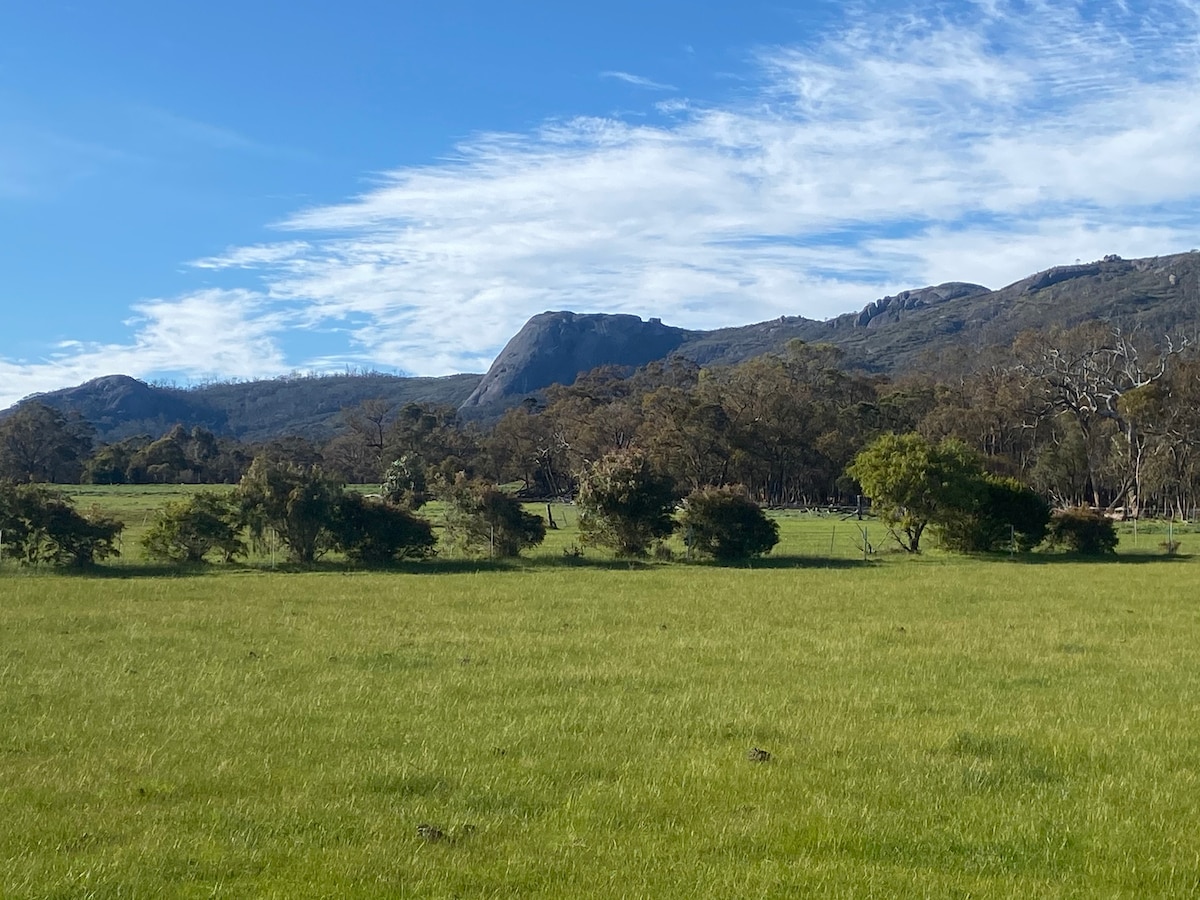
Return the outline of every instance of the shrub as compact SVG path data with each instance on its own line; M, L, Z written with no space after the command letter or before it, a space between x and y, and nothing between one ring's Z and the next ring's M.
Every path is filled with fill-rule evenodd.
M726 488L707 488L692 493L685 501L681 521L690 547L722 561L743 560L759 556L770 551L778 543L778 524L766 516L762 509L739 490Z
M580 510L579 526L585 542L611 547L619 556L644 557L652 543L670 535L674 529L673 514L677 495L670 479L654 471L648 458L639 450L624 450L609 454L592 465L582 474L576 502Z
M1048 539L1049 544L1054 547L1064 547L1069 550L1084 555L1105 555L1115 553L1118 537L1114 523L1100 512L1084 507L1055 510L1051 518Z
M460 473L453 484L443 492L446 504L445 521L445 539L450 546L467 553L487 552L498 557L517 557L522 550L536 546L545 539L546 523L540 516L525 511L519 500L484 482L472 482Z
M116 542L124 526L121 522L98 513L80 514L65 495L39 485L0 483L0 526L6 547L12 548L18 559L25 565L48 564L84 567L106 558L119 555Z
M335 546L353 562L380 565L407 558L419 558L432 554L435 540L430 523L397 506L366 498L359 494L348 493L339 497L331 525Z
M167 503L157 515L152 525L142 538L142 544L150 558L180 563L200 563L212 550L221 550L224 561L228 562L238 555L244 554L246 549L239 536L243 527L238 505L232 496L207 490L183 500Z
M319 467L276 461L265 455L259 455L239 483L237 491L243 516L255 540L261 544L268 528L273 529L288 548L290 559L297 562L310 563L333 546L334 541L331 529L337 505L343 494L341 483L325 476Z
M961 510L958 514L948 517L941 529L942 543L949 549L967 552L988 552L1008 548L1013 540L1018 550L1027 551L1038 545L1045 538L1050 518L1050 507L1039 494L1015 479L991 475L980 476L978 494L974 508Z

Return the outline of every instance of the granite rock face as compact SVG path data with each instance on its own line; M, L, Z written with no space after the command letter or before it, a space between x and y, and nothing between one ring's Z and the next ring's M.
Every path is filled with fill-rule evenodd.
M870 303L854 318L854 326L859 327L877 327L887 321L898 321L903 313L944 303L966 297L987 293L987 288L976 284L953 282L915 290L906 290L894 296L886 296Z
M491 405L556 384L571 385L580 374L602 365L637 367L668 356L684 343L689 334L687 330L665 325L656 317L644 322L639 316L622 314L579 314L563 311L548 311L532 317L504 347L476 389L462 406L466 408Z

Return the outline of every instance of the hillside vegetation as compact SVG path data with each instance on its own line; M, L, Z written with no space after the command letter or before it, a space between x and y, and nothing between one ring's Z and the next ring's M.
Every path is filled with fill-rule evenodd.
M178 423L189 430L198 427L252 444L292 435L320 441L332 437L341 425L342 411L366 401L381 398L395 405L418 403L458 406L475 388L481 376L467 374L436 378L415 378L373 373L336 375L298 376L259 381L218 382L190 388L150 385L124 375L105 376L72 388L36 395L21 403L41 403L77 415L92 425L100 441L113 442L143 434L157 437Z

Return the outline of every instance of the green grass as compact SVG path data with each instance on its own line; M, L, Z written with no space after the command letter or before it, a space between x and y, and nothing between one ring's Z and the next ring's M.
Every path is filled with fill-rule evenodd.
M863 565L852 522L784 516L784 558L748 569L705 565L615 564L591 552L572 565L561 554L575 539L564 527L537 559L512 565L443 561L385 574L326 568L300 574L215 566L200 574L150 574L132 559L105 578L5 571L0 592L0 897L1192 897L1200 893L1200 837L1193 825L1200 789L1199 565L1191 559L1129 554L1105 565L1045 557L1017 561L881 554ZM424 823L448 836L432 842L417 834ZM749 761L751 747L770 750L770 762Z

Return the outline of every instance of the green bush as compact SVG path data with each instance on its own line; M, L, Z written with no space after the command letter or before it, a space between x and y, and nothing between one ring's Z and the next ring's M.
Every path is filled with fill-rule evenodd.
M1050 505L1033 490L1015 479L983 474L978 481L978 489L973 508L964 509L948 517L941 527L942 543L949 549L965 552L987 552L1009 549L1013 541L1021 552L1029 551L1042 542L1046 535L1050 518Z
M685 501L681 521L689 547L722 561L743 560L759 556L770 551L778 542L778 524L766 516L762 509L740 490L727 488L708 488L693 492Z
M639 450L622 450L607 455L589 467L582 475L576 501L580 511L579 526L585 542L610 547L621 557L644 557L653 543L670 535L675 527L673 516L677 495L672 481L654 470L648 457Z
M536 546L545 539L546 525L542 517L525 511L519 500L485 482L472 482L460 473L453 484L442 493L446 503L444 539L448 545L463 553L483 553L506 558L518 556L522 550Z
M381 565L407 558L421 558L431 554L436 543L430 522L415 516L401 507L366 498L359 494L345 493L337 502L331 525L335 546L354 562L372 565Z
M167 503L157 514L153 523L141 540L149 558L180 563L199 563L213 550L221 550L224 561L229 562L236 556L244 554L246 549L239 536L243 528L239 507L232 496L207 490L182 500Z
M1084 555L1106 555L1115 553L1118 537L1113 521L1102 513L1085 507L1078 507L1054 511L1051 519L1047 542L1053 547L1060 547Z
M334 538L331 528L338 503L343 494L341 483L326 476L318 466L276 461L265 455L259 455L239 482L237 494L243 516L254 539L261 545L268 529L272 529L288 549L290 560L309 564L333 546Z
M0 525L6 550L26 565L49 564L82 567L119 554L116 543L124 524L98 513L80 514L65 495L40 485L0 482Z

